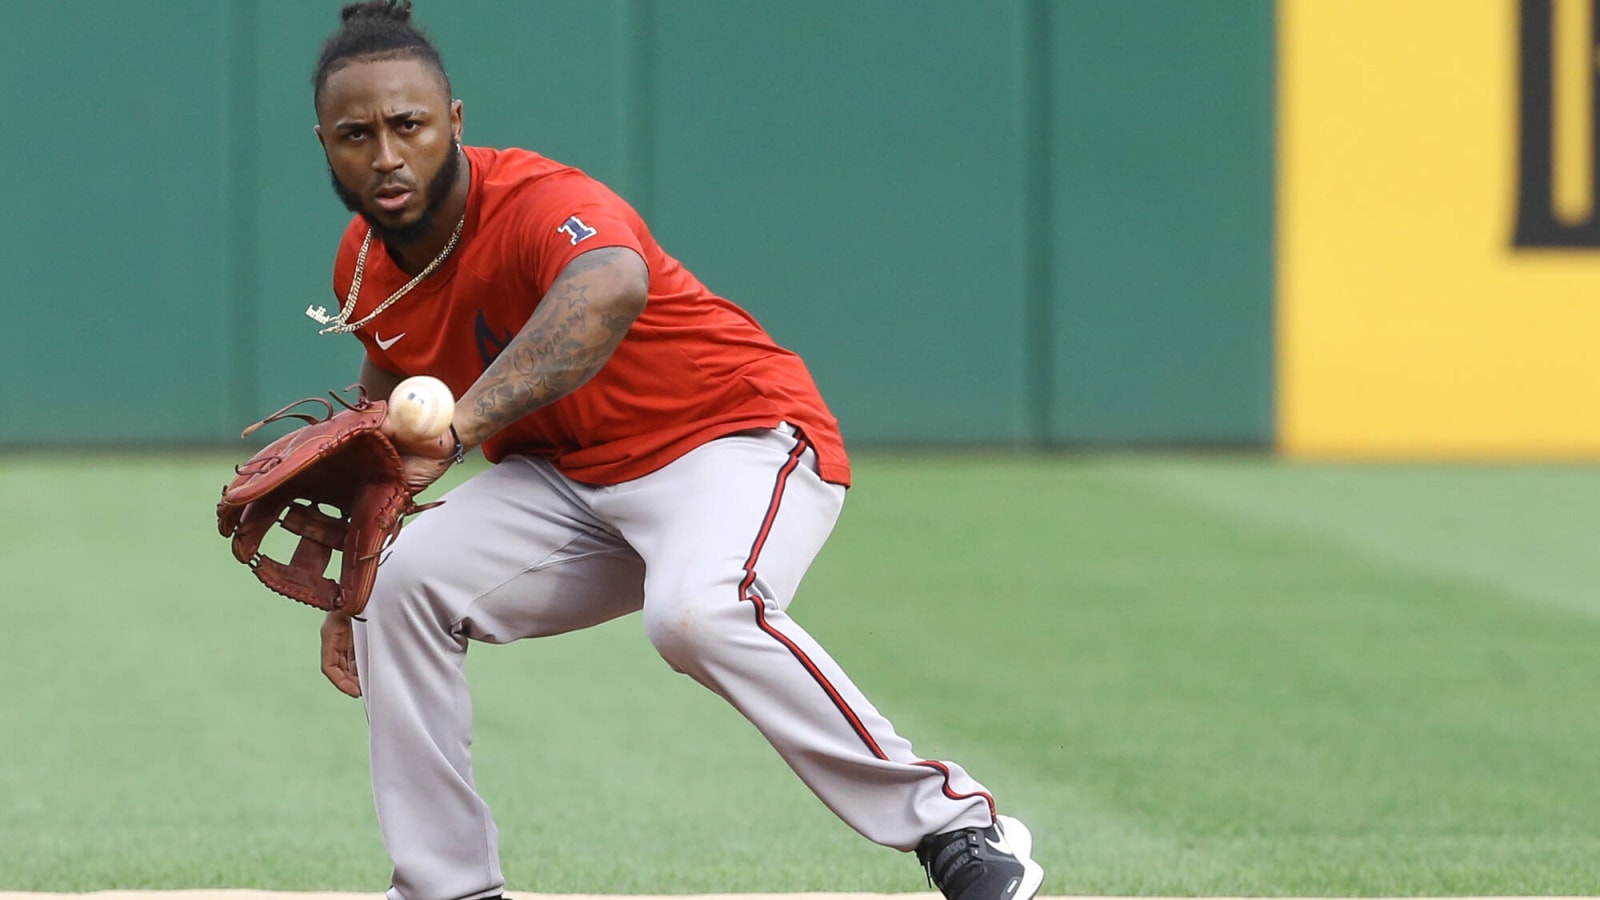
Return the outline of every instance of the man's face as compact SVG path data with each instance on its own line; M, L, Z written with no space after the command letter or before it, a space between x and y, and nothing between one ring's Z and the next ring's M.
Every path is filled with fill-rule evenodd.
M327 157L334 189L347 208L363 216L379 237L392 245L404 246L426 236L458 173L460 162L457 146L461 132L461 106L451 101L436 70L418 59L400 58L352 63L328 76L317 103L318 133Z

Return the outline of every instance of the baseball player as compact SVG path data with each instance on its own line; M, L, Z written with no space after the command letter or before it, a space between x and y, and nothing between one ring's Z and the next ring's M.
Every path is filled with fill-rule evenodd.
M331 333L353 333L365 348L360 380L371 396L385 397L405 375L436 375L458 397L451 429L435 443L405 447L408 484L422 491L471 449L494 463L403 529L379 571L363 616L328 613L321 631L323 672L334 685L366 704L376 813L393 868L393 900L479 900L503 892L496 826L474 785L469 749L473 713L463 667L469 640L497 643L555 635L639 611L649 641L668 663L726 699L748 719L826 805L868 840L915 854L949 900L1030 900L1043 881L1025 826L998 813L990 793L956 763L923 759L786 610L839 514L852 473L839 430L800 357L778 346L745 311L710 291L660 247L631 206L585 173L529 151L462 146L463 113L435 46L410 20L410 2L374 0L342 8L342 25L325 41L314 75L316 126L337 194L355 214L337 251L333 307L307 311Z

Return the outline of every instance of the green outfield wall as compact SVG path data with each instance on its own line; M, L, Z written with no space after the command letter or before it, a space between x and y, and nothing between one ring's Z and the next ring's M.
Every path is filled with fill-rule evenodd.
M465 109L468 143L528 146L602 177L644 212L664 246L719 292L753 311L781 341L803 353L853 443L1268 444L1272 441L1273 7L1271 0L809 0L613 0L579 3L524 0L419 0L418 17L438 41ZM320 41L338 20L334 0L0 3L0 99L13 121L0 137L0 194L8 213L0 226L0 444L218 442L283 402L353 381L359 352L352 338L319 337L302 309L329 301L331 255L346 215L335 199L313 134L309 75Z

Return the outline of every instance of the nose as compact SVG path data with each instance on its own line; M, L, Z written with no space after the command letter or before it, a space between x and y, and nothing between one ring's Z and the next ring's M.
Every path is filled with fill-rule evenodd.
M375 151L372 163L373 170L385 175L395 172L405 165L404 161L397 152L396 143L391 135L381 132L376 136L375 145Z

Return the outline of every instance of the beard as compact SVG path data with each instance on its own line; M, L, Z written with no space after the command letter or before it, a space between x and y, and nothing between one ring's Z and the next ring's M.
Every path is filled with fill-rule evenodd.
M334 191L345 207L365 220L374 234L390 247L403 247L420 241L432 230L438 210L447 198L461 168L461 144L454 142L445 162L425 187L426 204L420 216L413 223L397 226L386 225L374 217L363 204L360 196L346 187L340 180L329 164L329 173Z

